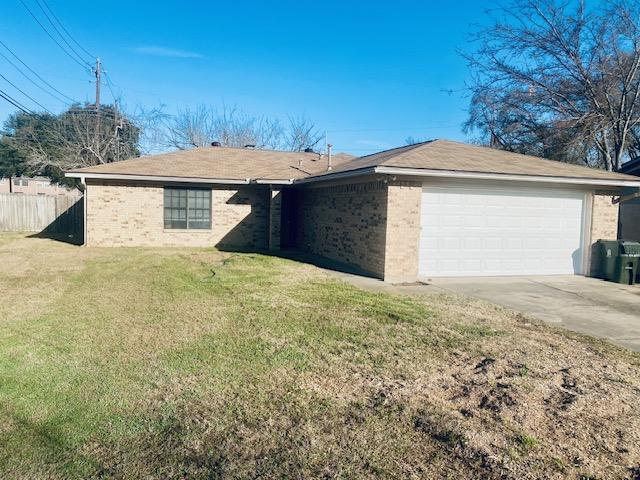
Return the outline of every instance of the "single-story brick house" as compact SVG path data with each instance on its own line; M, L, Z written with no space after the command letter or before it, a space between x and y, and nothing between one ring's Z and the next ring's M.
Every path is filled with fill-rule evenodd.
M437 276L470 276L554 274L587 274L590 269L590 246L599 238L617 238L618 208L611 200L626 188L640 188L640 178L445 140L435 140L356 158L309 153L285 152L215 146L145 157L67 172L67 176L80 178L86 186L86 244L92 246L218 246L247 249L295 248L350 265L387 281L411 281Z

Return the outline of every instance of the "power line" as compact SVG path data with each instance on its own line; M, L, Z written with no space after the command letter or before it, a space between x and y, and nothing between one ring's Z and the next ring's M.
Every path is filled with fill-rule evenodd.
M14 98L4 91L0 89L0 97L19 110L31 117L38 117L39 114L31 110L19 101ZM44 124L42 126L43 130L61 139L61 132L51 126ZM70 110L65 113L70 115L81 114L95 114L98 112L84 108L82 111ZM117 113L107 112L103 112L104 116L109 117L113 120L120 121L120 128L122 128L122 119ZM107 133L97 132L92 135L92 137L104 139L113 140L114 136ZM13 86L17 88L14 84L8 81L1 73L0 76ZM119 141L116 134L115 141ZM22 93L26 95L22 90L18 89ZM48 113L54 116L52 113L47 110ZM34 100L30 97L31 100Z
M24 113L32 115L35 113L31 111L26 107L16 100L14 99L5 92L2 90L0 90L0 97L4 99L9 103L20 110Z
M107 86L115 103L119 102L118 101L113 89L113 84L107 72L103 70L106 82L106 86Z
M49 12L51 14L58 24L70 39L83 51L92 59L97 57L96 56L87 51L80 43L75 40L75 39L64 26L59 19L52 10L48 4L46 0L41 0Z
M63 97L67 99L72 103L76 103L76 100L66 95L48 82L40 75L30 67L15 54L5 43L0 40L0 44L15 58L26 68L32 73L41 81L57 93Z
M178 98L171 96L167 96L163 94L160 94L156 92L152 92L147 90L141 90L121 85L123 84L116 83L111 80L112 86L124 91L136 93L151 96L157 97L161 97L183 103L190 103L190 100Z
M2 78L8 83L21 93L32 101L37 105L39 106L48 113L53 115L54 114L32 97L22 90L12 82L5 77L5 76L0 73L0 77Z
M43 30L63 51L70 58L88 72L91 73L91 65L84 61L80 61L73 56L69 52L49 31L40 21L31 10L23 0L19 0L34 20Z
M81 61L85 62L85 60L75 49L67 40L57 27L40 2L40 0L35 0L39 8L45 16L53 28L60 38L65 44Z
M23 70L14 63L4 54L0 51L0 56L1 56L29 81L37 87L57 100L66 105L68 105L67 102L43 87L26 74Z

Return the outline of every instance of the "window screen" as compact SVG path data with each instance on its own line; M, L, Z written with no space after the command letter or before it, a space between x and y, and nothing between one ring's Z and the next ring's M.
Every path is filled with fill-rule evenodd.
M167 229L211 229L211 190L205 189L164 188L164 227Z

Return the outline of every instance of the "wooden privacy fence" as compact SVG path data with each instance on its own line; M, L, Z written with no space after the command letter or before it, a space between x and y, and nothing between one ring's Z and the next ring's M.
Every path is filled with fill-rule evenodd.
M83 204L82 197L39 195L30 195L10 193L2 193L0 197L0 231L27 232L40 232L48 234L70 235L77 238L81 237L83 232Z

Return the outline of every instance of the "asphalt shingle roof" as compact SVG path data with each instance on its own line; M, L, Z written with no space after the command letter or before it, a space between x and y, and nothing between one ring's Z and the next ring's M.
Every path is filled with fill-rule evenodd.
M333 170L327 172L327 157L317 153L289 152L241 148L217 147L198 148L138 158L97 166L73 170L68 173L104 174L238 180L284 180L326 176L338 173L378 167L388 167L478 173L505 174L531 176L564 177L582 179L611 180L629 180L638 181L638 177L616 173L525 155L447 140L434 140L426 142L385 151L357 158L344 154L334 155L332 159Z
M243 180L247 179L284 180L303 178L325 172L327 168L327 157L318 153L290 152L244 148L220 147L204 147L136 158L107 164L72 170L68 173L89 173L127 175L139 175L212 179ZM333 155L332 165L339 165L355 157L344 154Z
M445 140L431 141L389 150L358 158L334 168L333 172L349 171L363 168L383 166L387 167L482 173L559 177L601 179L629 180L638 181L637 177L567 163L480 146Z

